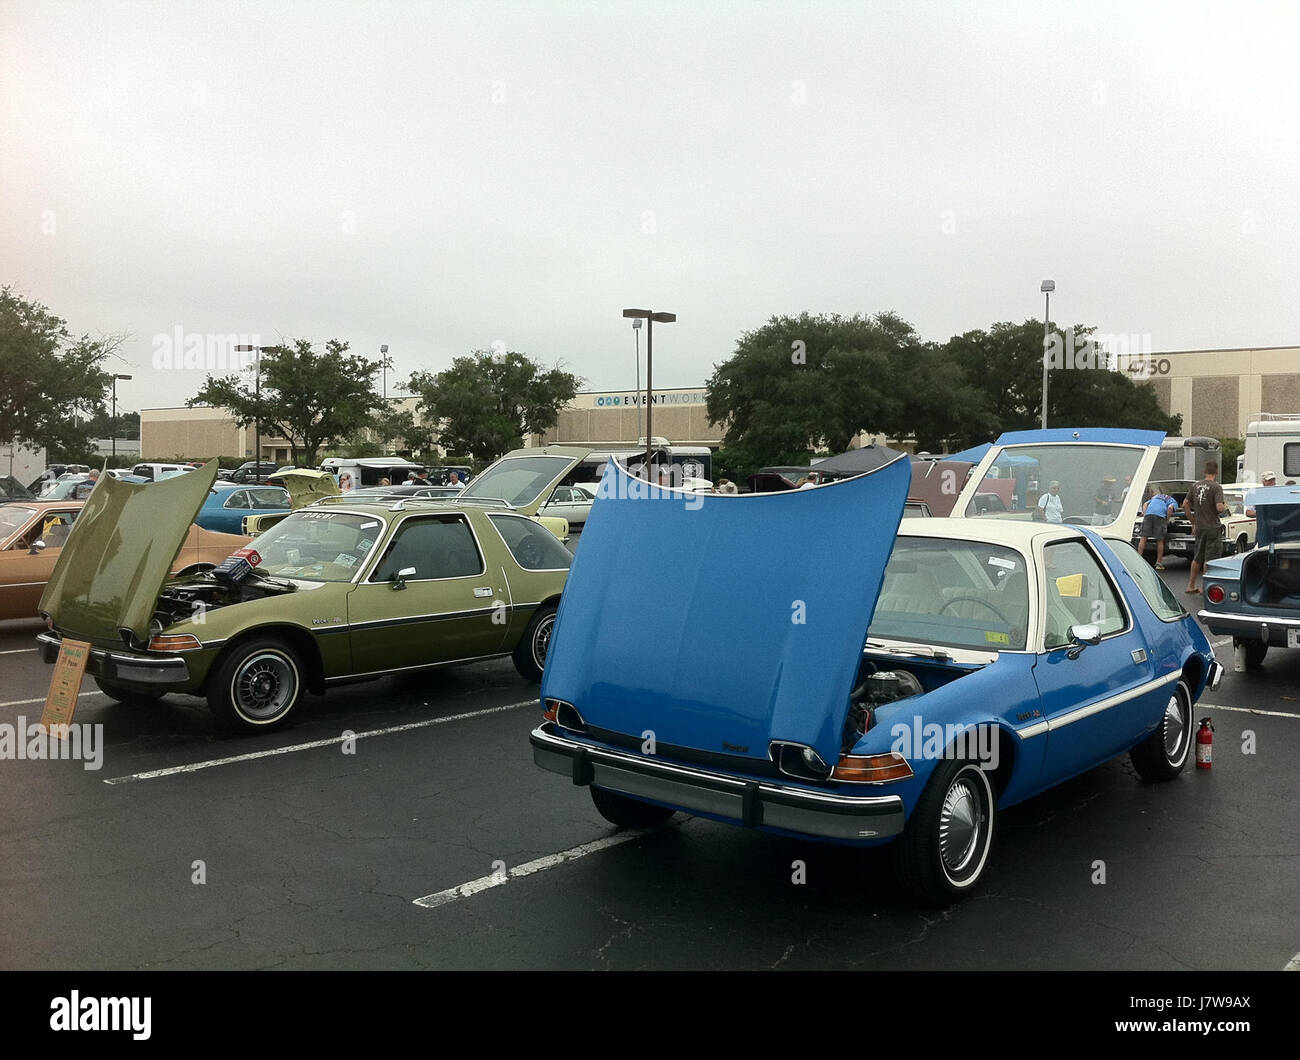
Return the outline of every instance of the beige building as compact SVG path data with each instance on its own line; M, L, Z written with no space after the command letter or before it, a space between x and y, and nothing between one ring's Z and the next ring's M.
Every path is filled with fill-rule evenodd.
M561 411L556 426L535 440L536 444L625 442L635 445L638 439L645 436L646 409L645 396L633 391L605 391L578 394L569 406ZM656 390L653 394L653 434L675 445L708 446L716 449L721 443L724 432L722 426L709 424L704 387Z
M140 451L147 458L172 459L223 456L252 460L256 441L256 433L254 427L239 428L227 409L220 407L181 407L146 409L141 411ZM264 431L261 438L261 460L281 464L289 463L292 453L289 441ZM389 399L396 409L415 411L416 397Z
M1183 415L1182 436L1206 436L1220 438L1245 438L1247 425L1262 413L1300 413L1300 346L1153 353L1143 358L1146 366L1129 364L1129 370L1146 371L1164 412Z

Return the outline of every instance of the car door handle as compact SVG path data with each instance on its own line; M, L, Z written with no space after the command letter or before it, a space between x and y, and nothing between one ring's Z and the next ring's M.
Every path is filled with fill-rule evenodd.
M489 587L484 588L474 588L474 596L477 598L488 598L493 596L493 590Z

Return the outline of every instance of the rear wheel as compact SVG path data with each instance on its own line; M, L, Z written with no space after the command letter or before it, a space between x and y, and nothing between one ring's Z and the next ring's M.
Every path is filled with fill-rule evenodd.
M556 613L556 605L549 604L536 611L524 635L513 651L513 662L519 674L528 680L536 682L541 680L554 626Z
M209 678L207 697L210 710L226 726L243 731L265 731L281 726L287 722L301 697L304 667L298 653L287 644L276 638L264 637L241 642L229 649L218 662Z
M670 808L643 802L593 785L590 790L593 801L599 813L609 822L623 828L638 829L648 829L664 823L674 815L675 811Z
M1158 782L1171 780L1181 772L1187 760L1192 739L1191 696L1185 681L1180 680L1167 701L1161 721L1154 732L1130 752L1131 761L1139 774L1145 781Z
M902 889L932 905L946 905L973 892L982 878L992 846L996 825L996 802L989 775L977 762L959 759L945 759L940 762L917 803L902 835L892 845L894 871Z

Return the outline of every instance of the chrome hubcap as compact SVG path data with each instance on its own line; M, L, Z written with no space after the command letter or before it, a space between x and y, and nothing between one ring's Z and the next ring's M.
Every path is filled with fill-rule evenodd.
M275 717L288 705L296 691L296 673L290 662L281 655L267 652L258 654L247 660L237 673L234 683L234 698L242 714L255 718Z
M545 661L548 653L554 622L554 615L551 615L538 626L534 638L534 658L539 668L544 668Z
M1163 732L1164 746L1167 757L1172 761L1176 762L1181 755L1182 747L1187 730L1178 696L1174 695L1170 699L1166 707L1163 723Z
M948 872L959 873L966 868L977 855L984 826L981 797L972 780L961 778L952 785L946 794L940 815L939 828L940 854Z

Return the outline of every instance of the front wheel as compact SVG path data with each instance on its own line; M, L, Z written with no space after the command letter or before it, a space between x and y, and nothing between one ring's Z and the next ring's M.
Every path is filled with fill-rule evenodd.
M207 697L210 710L225 726L242 731L266 731L286 724L301 696L303 667L300 657L293 648L276 638L258 638L237 644L222 656L209 679Z
M996 801L988 773L978 762L959 759L944 759L936 768L913 811L902 835L891 845L895 875L904 890L932 905L946 905L973 892L982 878L992 846L996 827Z
M590 790L593 801L599 813L609 822L619 827L634 829L648 829L664 823L674 815L675 811L669 808L640 801L593 785Z
M1161 782L1171 780L1181 772L1187 760L1192 740L1191 696L1185 681L1180 680L1168 699L1160 723L1152 734L1131 750L1130 756L1132 763L1142 779L1151 782Z
M527 680L536 682L541 680L546 658L549 650L556 614L556 605L550 603L536 611L522 638L514 650L512 658L518 673Z

